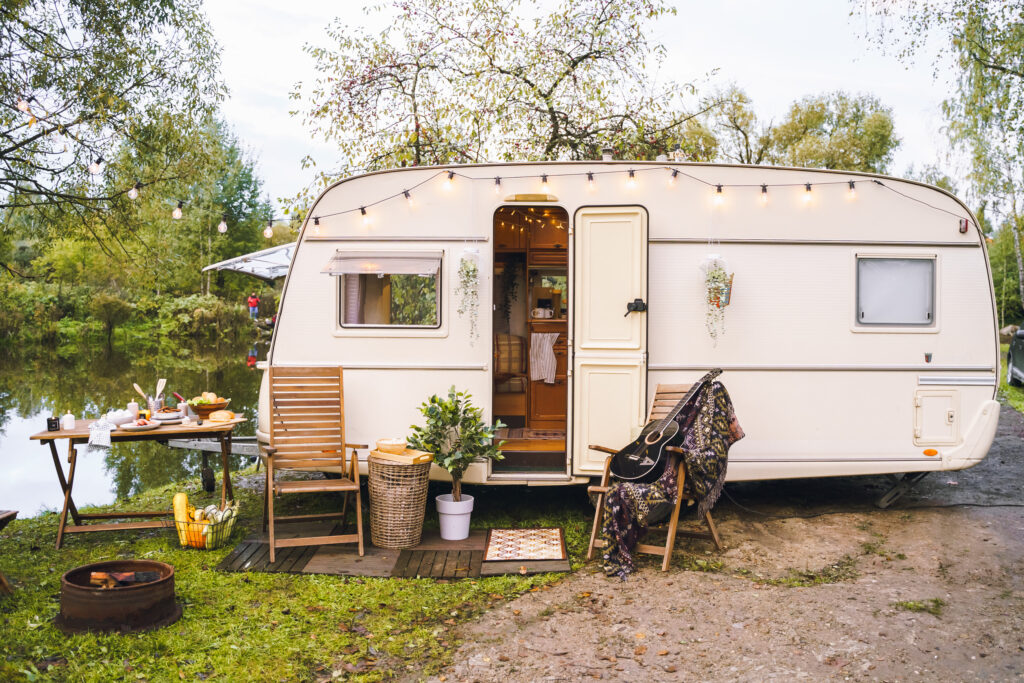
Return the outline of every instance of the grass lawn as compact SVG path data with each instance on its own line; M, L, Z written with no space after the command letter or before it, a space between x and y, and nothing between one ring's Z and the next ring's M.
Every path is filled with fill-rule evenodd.
M1013 387L1008 385L1006 381L1007 373L1007 365L1006 360L1009 344L1002 344L1000 347L1000 368L999 397L1019 412L1024 413L1024 387Z
M412 670L428 674L443 667L457 644L450 630L490 606L558 580L561 575L510 576L442 582L428 579L377 579L311 575L220 573L213 569L240 539L259 527L262 503L258 495L236 487L242 513L230 543L215 551L182 549L173 529L81 534L66 537L63 550L54 550L57 515L51 512L12 522L0 535L0 568L16 588L13 596L0 597L0 636L5 655L0 661L0 680L151 681L188 680L314 680L334 677L371 682ZM74 566L115 558L146 558L167 562L176 568L176 591L185 613L177 623L152 633L124 635L96 634L65 636L50 623L59 610L60 575ZM586 551L591 513L583 488L466 487L476 498L473 526L563 526L574 569ZM219 494L205 494L196 480L154 490L116 505L121 509L168 509L174 491L185 490L195 505L219 502ZM436 526L436 515L429 505L426 524ZM324 500L330 497L321 495L307 500ZM303 496L288 496L286 504Z

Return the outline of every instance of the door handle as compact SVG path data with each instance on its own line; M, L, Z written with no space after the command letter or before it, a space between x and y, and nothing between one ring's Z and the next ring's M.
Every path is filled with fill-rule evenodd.
M623 317L625 317L634 312L643 312L647 311L647 304L640 298L636 298L631 302L627 303L627 310Z

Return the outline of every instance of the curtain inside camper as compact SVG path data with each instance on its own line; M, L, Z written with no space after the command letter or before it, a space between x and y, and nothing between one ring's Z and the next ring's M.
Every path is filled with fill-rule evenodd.
M442 252L338 252L321 271L338 277L341 290L339 299L341 303L340 319L342 326L368 326L437 327L440 323L440 298L439 281Z
M934 320L934 280L935 260L930 258L858 258L857 281L857 323L864 325L931 325Z

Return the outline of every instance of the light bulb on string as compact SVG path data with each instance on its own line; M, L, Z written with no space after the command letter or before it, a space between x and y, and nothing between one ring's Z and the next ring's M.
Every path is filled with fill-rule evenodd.
M267 239L271 239L273 236L273 220L271 219L267 221L267 224L263 232L263 236Z
M88 171L93 175L97 175L102 172L104 159L101 157L97 157L94 161L90 163L88 167Z
M139 191L141 188L141 183L137 180L127 193L128 198L132 200L136 200L139 195Z
M678 169L672 169L670 177L668 182L670 187L675 187L679 173Z
M587 172L587 189L591 192L595 190L595 181L593 172Z
M717 184L715 193L713 196L713 201L716 206L721 206L724 202L723 186L721 184Z
M455 174L454 171L447 171L447 177L445 183L445 189L450 190L453 186Z
M546 191L548 188L548 178L547 174L542 174L541 177L541 185L543 190Z
M228 229L227 220L227 215L222 213L222 218L217 227L218 232L222 234L226 233Z
M25 97L20 97L16 105L18 110L24 113L28 113L30 110L30 103L33 99L32 97L24 98Z
M768 202L768 189L766 184L761 184L761 203L766 205Z
M408 190L403 190L403 195L405 198L409 207L414 207L414 202L413 198L411 194Z
M499 196L501 192L501 177L495 177L494 182L494 193Z
M629 169L628 172L627 182L626 183L627 187L631 189L636 187L637 182L636 181L635 172L633 169Z
M316 237L320 235L320 221L319 217L314 217L314 222L313 233Z
M812 196L812 187L810 183L805 184L804 203L810 203Z
M856 194L855 181L851 180L848 183L849 188L847 193L848 199L852 200L856 198Z
M183 206L183 202L179 201L176 206L172 211L172 219L177 220L182 219L183 211L182 212Z
M364 226L368 226L371 221L370 217L366 210L365 206L361 206L360 211L362 218L362 222Z

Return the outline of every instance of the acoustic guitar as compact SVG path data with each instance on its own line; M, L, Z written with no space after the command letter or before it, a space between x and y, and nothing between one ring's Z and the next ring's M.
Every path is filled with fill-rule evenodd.
M621 480L639 482L649 482L657 478L661 472L659 468L665 453L665 447L681 440L680 427L675 419L706 383L710 382L722 373L722 369L713 369L696 382L676 405L664 418L652 421L647 424L636 439L613 456L610 466L611 474Z

